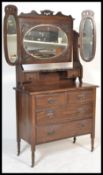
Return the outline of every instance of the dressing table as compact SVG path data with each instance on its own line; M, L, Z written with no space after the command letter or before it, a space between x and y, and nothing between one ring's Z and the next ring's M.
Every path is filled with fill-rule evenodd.
M82 22L80 28L80 34L73 30L73 26L74 18L70 15L68 16L64 15L60 12L55 13L49 10L44 10L39 13L33 10L29 13L22 13L18 15L17 7L12 5L5 6L4 31L4 44L5 56L7 63L16 67L16 87L14 87L16 94L16 105L17 139L17 153L20 154L20 144L22 139L31 145L31 166L33 167L35 163L35 153L36 145L39 144L66 138L73 137L73 143L76 143L76 137L81 135L90 134L91 140L91 152L94 148L95 126L95 115L96 93L96 86L82 82L83 74L83 68L80 62L79 49L80 49L82 57L84 61L90 61L94 58L95 52L95 30L93 20L93 11L86 11L82 15ZM85 50L89 48L89 52Z

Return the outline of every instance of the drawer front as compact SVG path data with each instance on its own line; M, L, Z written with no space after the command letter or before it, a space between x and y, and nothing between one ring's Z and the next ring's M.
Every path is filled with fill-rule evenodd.
M37 109L40 108L38 109L42 108L45 108L53 106L62 106L66 104L66 97L65 93L52 93L54 94L49 95L51 94L47 95L37 95L36 98L36 105Z
M74 103L80 104L84 102L91 101L93 100L93 91L91 90L83 90L79 91L75 91L69 92L67 94L67 103L69 103L69 104L73 103L76 104Z
M80 74L80 70L76 69L78 70L69 70L67 76L69 78L73 78L78 76L79 78Z
M64 110L63 109L53 108L49 108L47 109L41 110L41 111L36 113L36 120L38 125L42 125L43 123L43 125L47 124L60 123L58 122L63 121L64 116L63 118L63 112Z
M69 121L83 119L88 118L92 118L93 114L93 104L91 103L89 104L87 104L79 106L75 106L73 105L69 108L70 107L64 108L66 107L60 108L54 108L42 109L41 111L37 112L36 113L36 121L38 125L43 125L48 124L59 123Z
M55 140L61 139L63 138L75 136L84 134L91 133L92 127L92 120L90 119L86 119L88 120L82 120L71 122L65 123L67 124L54 125L42 126L38 126L36 129L36 143L41 143L50 141Z
M63 113L64 118L68 118L68 120L75 120L88 118L92 118L93 116L93 103L86 103L88 104L74 105L73 103L73 105L69 107L68 105L68 107Z

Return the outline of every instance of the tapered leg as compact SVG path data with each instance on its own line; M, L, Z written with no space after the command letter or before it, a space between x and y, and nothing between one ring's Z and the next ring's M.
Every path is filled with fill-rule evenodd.
M18 139L17 142L17 154L19 157L20 153L20 139Z
M32 147L31 149L31 159L32 163L31 161L31 167L34 167L35 159L34 161L35 157L34 154L35 156L35 151Z
M32 163L31 161L31 167L34 167L35 162L34 158L35 160L35 139L36 141L35 137L36 133L35 135L36 131L36 126L35 122L36 124L35 120L36 116L35 115L35 103L34 96L30 95L29 98L29 113L31 125L31 134L30 132L31 140L31 159Z
M73 138L73 143L77 142L76 141L76 137Z
M94 150L94 138L92 134L91 135L91 152L95 151Z

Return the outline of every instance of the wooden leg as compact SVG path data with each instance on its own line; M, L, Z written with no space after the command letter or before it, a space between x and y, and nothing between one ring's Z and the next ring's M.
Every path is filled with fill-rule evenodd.
M35 140L36 133L35 135L36 131L36 124L35 117L36 119L35 112L35 102L34 97L35 96L31 95L29 97L29 112L31 127L31 134L30 132L31 140L31 167L34 167L35 161L35 142L36 138Z
M18 139L17 142L17 154L19 157L20 153L20 139Z
M94 150L94 138L92 134L91 135L91 152L95 151Z
M82 77L79 77L79 81L81 85L82 83Z
M73 143L77 142L76 141L76 137L73 138Z
M35 151L32 147L31 150L31 159L32 163L31 161L31 167L34 167L35 160L34 162L35 157L34 156L35 152L33 151Z

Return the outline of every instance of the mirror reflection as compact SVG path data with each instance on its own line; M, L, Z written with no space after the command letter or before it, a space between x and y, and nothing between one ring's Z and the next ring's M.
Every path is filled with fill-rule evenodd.
M16 61L17 57L17 34L16 27L16 23L15 19L13 15L9 15L8 19L7 20L7 43L8 55L10 62L14 63Z
M87 18L84 23L83 34L83 42L82 40L83 44L83 54L86 61L88 61L92 58L93 52L93 24L91 19Z
M68 39L66 33L58 27L53 25L38 25L28 30L25 34L23 40L23 45L26 52L30 55L36 58L41 59L48 59L57 56L61 55L66 49L68 45Z

